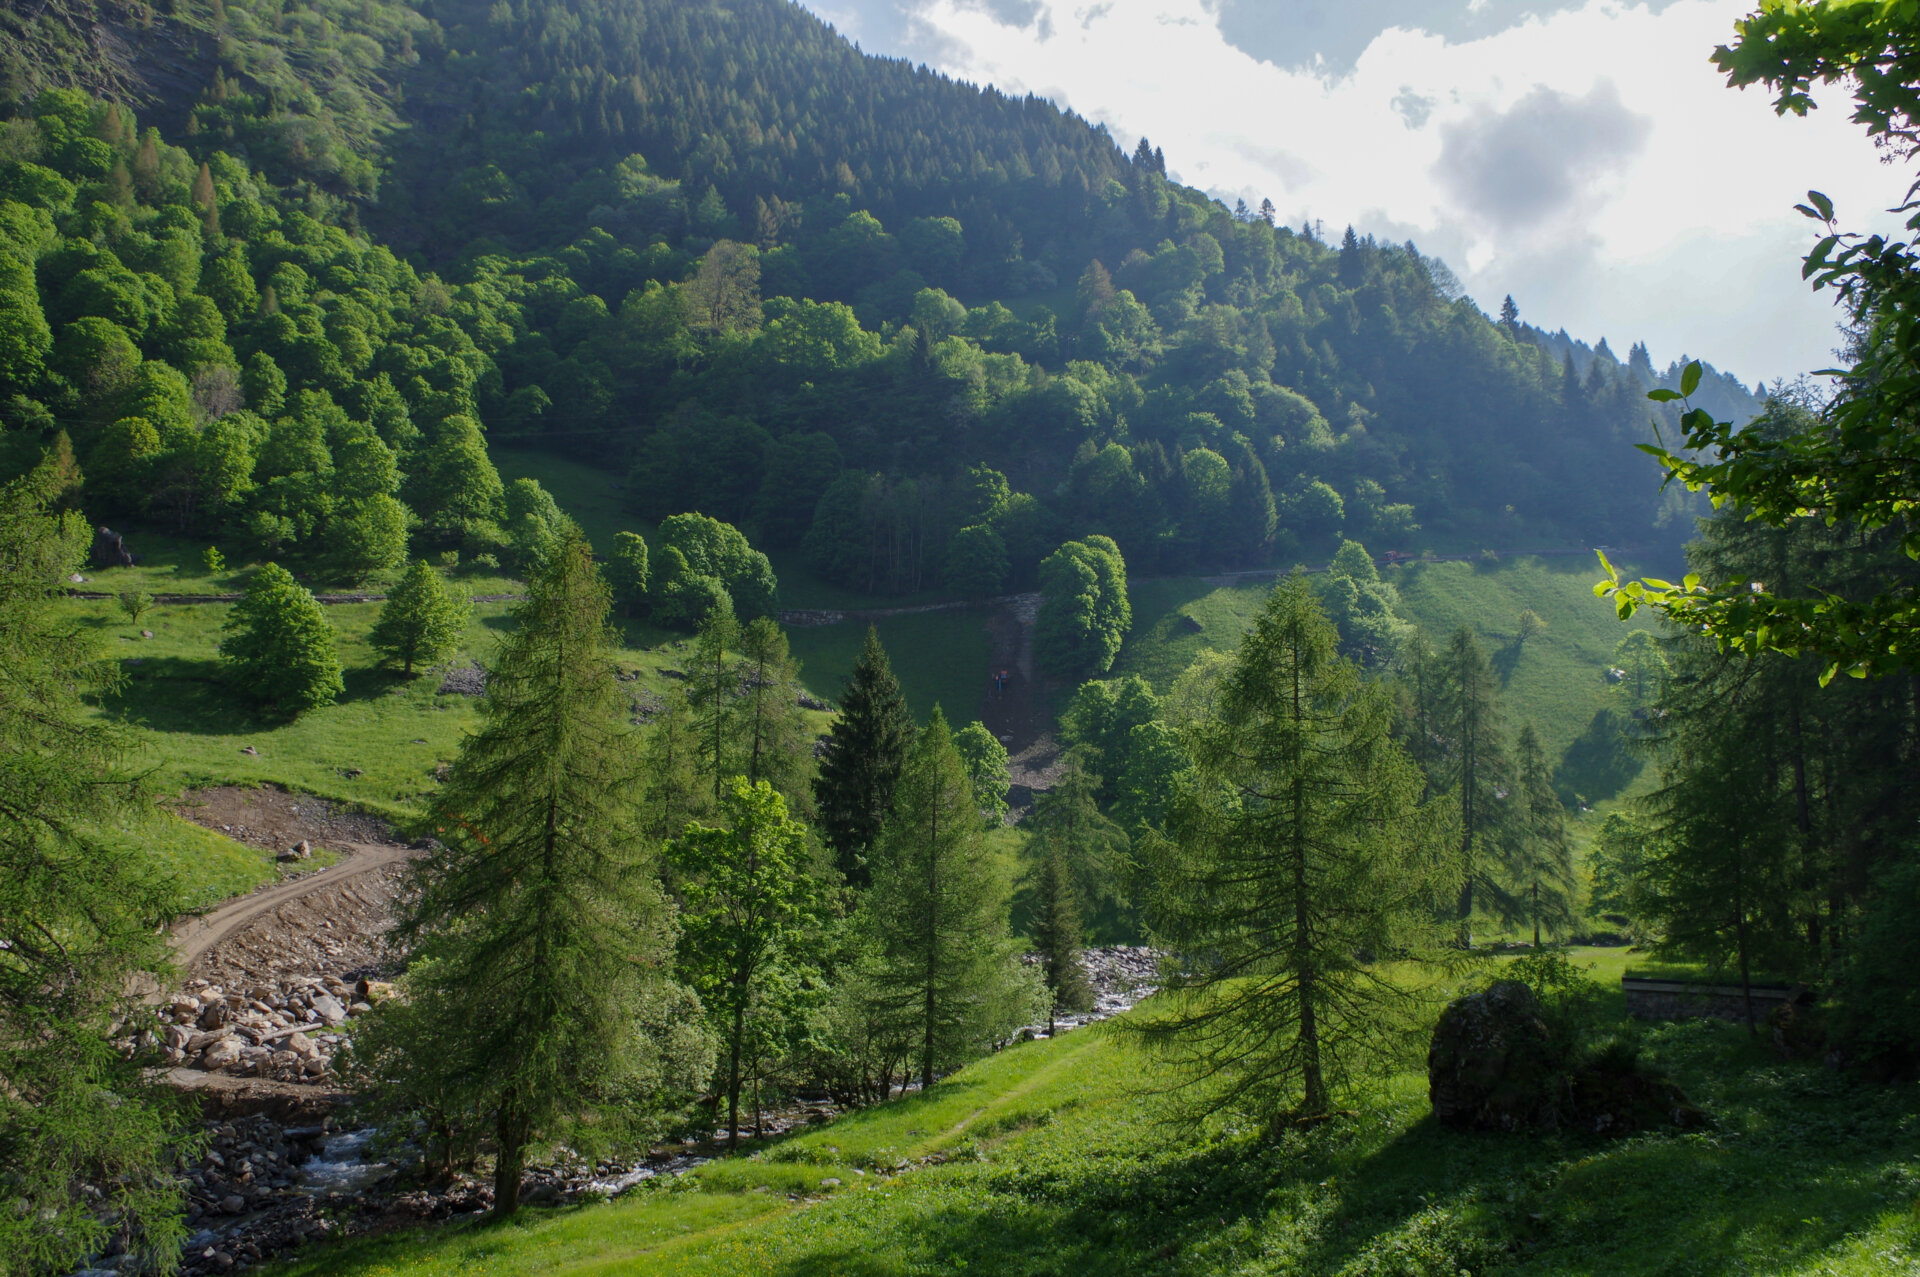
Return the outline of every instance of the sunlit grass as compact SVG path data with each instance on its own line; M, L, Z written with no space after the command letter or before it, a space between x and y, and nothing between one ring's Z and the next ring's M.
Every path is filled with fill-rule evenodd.
M1697 1023L1652 1028L1646 1038L1648 1060L1672 1074L1715 1119L1706 1131L1628 1137L1467 1135L1441 1129L1428 1113L1424 1075L1413 1068L1347 1098L1359 1115L1290 1130L1278 1139L1225 1121L1198 1132L1169 1125L1153 1087L1167 1078L1126 1034L1096 1028L1005 1050L910 1098L862 1111L748 1157L711 1164L678 1184L605 1205L526 1213L502 1228L470 1222L315 1250L282 1270L294 1274L618 1273L899 1275L974 1272L1002 1274L1439 1274L1476 1273L1911 1274L1920 1258L1920 1096L1914 1088L1869 1085L1816 1064L1781 1062L1734 1025ZM1618 951L1581 951L1597 978L1617 982Z

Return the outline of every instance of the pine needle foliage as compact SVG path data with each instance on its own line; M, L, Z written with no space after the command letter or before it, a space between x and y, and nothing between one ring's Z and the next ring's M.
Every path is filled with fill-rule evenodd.
M1034 911L1030 931L1031 946L1039 954L1047 993L1047 1019L1049 1035L1054 1031L1056 1015L1062 1011L1087 1010L1093 1003L1093 991L1082 960L1082 935L1076 891L1064 849L1050 845L1038 867Z
M860 655L850 675L835 721L830 729L815 788L821 828L841 870L851 885L864 886L869 881L868 855L886 817L915 730L905 699L876 630L870 626Z
M1338 635L1316 605L1308 584L1298 574L1278 586L1239 649L1212 714L1186 732L1197 773L1174 798L1165 837L1153 839L1156 941L1166 952L1163 982L1168 994L1160 1013L1139 1018L1138 1032L1176 1065L1191 1117L1230 1107L1273 1122L1294 1114L1320 1115L1370 1069L1403 1060L1423 998L1417 960L1440 947L1432 903L1436 865L1419 802L1422 778L1392 738L1388 695L1337 654Z
M1518 815L1514 858L1515 888L1530 921L1535 949L1542 945L1542 933L1564 937L1574 921L1578 883L1564 817L1565 809L1553 787L1552 767L1537 732L1530 723L1523 726L1516 743Z
M389 596L368 638L371 645L388 659L402 662L404 675L412 677L415 665L430 665L446 659L456 651L471 614L471 605L463 595L448 589L438 573L422 559L415 562Z
M457 1034L438 1043L436 1059L418 1062L423 1071L450 1070L481 1097L497 1144L494 1213L515 1211L526 1146L540 1136L612 1137L646 1114L652 1091L685 1060L682 1047L650 1037L644 1025L678 994L662 973L671 969L675 927L624 796L642 772L638 741L621 722L607 592L583 539L571 533L534 580L490 672L483 728L468 740L428 816L441 847L418 864L417 896L401 928L417 954L434 962L434 986L415 994L455 1002Z
M1519 903L1508 888L1511 876L1506 854L1510 844L1503 836L1510 810L1500 797L1511 776L1499 711L1497 677L1481 644L1469 628L1462 626L1450 639L1445 649L1436 655L1434 724L1443 742L1436 761L1440 789L1450 794L1457 819L1458 943L1471 949L1475 908L1488 909L1507 919L1520 915Z
M878 955L876 997L883 1010L912 1020L922 1083L930 1087L936 1072L951 1069L982 1052L1038 1011L1038 992L1023 969L1009 936L1010 884L990 858L972 789L942 714L937 708L907 755L876 850L873 884L865 903Z
M171 1173L173 1147L185 1137L185 1112L146 1089L137 1068L108 1043L111 1026L125 1006L130 978L168 970L163 928L178 907L173 894L129 844L99 832L138 818L144 794L120 731L85 714L81 696L111 685L114 675L93 637L58 606L65 576L83 561L89 531L77 514L54 514L64 484L54 464L45 462L0 490L0 937L0 1224L0 1276L71 1271L103 1247L115 1228L128 1232L131 1252L152 1271L171 1272L179 1261L181 1190ZM104 1197L84 1196L82 1185L98 1186Z

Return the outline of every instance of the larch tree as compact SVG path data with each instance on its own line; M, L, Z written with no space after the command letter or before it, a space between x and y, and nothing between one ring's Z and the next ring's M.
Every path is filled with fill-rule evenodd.
M1515 833L1518 844L1515 857L1516 887L1531 923L1534 948L1540 948L1543 927L1550 933L1564 935L1573 923L1578 886L1571 845L1564 823L1565 809L1554 788L1552 768L1538 734L1530 723L1523 726L1516 742L1516 767L1519 805Z
M645 1113L663 1078L702 1066L644 1029L650 1011L672 1002L673 920L624 797L642 770L637 738L622 723L607 594L583 540L570 534L534 579L491 669L483 725L466 743L428 814L440 846L415 865L415 895L400 926L416 957L432 962L433 985L413 992L458 1006L457 1033L435 1043L435 1059L418 1062L423 1072L454 1075L479 1101L497 1145L493 1212L502 1217L517 1210L526 1147L540 1136L565 1137L575 1146L610 1137Z
M1506 848L1500 835L1508 815L1500 800L1510 770L1502 736L1497 697L1498 679L1482 647L1470 629L1464 626L1454 633L1445 650L1436 656L1438 681L1433 724L1442 740L1436 766L1442 781L1437 787L1451 795L1456 808L1458 829L1458 921L1460 946L1471 949L1473 916L1476 907L1491 907L1506 915L1514 912L1503 861Z
M1057 854L1069 875L1079 917L1099 942L1108 943L1132 938L1127 883L1130 872L1130 838L1121 826L1102 812L1096 799L1100 780L1083 766L1077 751L1069 754L1066 767L1051 789L1036 796L1034 810L1023 824L1033 835L1033 853L1041 865Z
M1050 1037L1054 1031L1058 1012L1084 1010L1092 1005L1093 993L1082 959L1082 938L1076 888L1064 849L1056 845L1048 845L1036 870L1034 909L1029 938L1039 956L1047 992L1047 1023Z
M700 623L687 680L688 702L693 714L704 783L709 783L714 804L720 803L726 779L743 771L742 759L737 756L736 726L739 710L739 675L733 660L741 631L730 600L723 594Z
M811 801L812 748L805 717L799 702L798 665L792 660L785 631L771 617L758 617L744 626L739 640L737 728L738 771L751 782L768 781L783 798L791 811L802 812Z
M876 631L871 625L842 697L839 712L830 728L814 787L822 831L845 877L856 886L869 882L868 856L888 811L915 730L907 704Z
M132 1014L128 982L138 975L164 976L169 968L164 928L181 905L135 840L110 833L138 821L146 795L128 760L132 743L120 729L88 712L83 698L113 678L96 636L60 603L66 577L84 562L90 531L78 514L56 514L66 485L52 460L0 488L0 937L0 1166L0 1275L59 1273L81 1267L122 1229L133 1257L163 1274L178 1267L183 1187L174 1175L176 1144L188 1135L188 1113L145 1085L137 1061L124 1058L109 1040L117 1018Z
M1038 1011L1038 991L1024 970L1009 934L1010 886L987 850L976 801L943 716L937 706L928 724L914 740L899 777L877 845L867 916L878 958L876 996L884 1009L912 1021L922 1084L931 1087L936 1072L963 1064Z
M1172 1061L1198 1112L1232 1106L1271 1121L1296 1113L1319 1114L1368 1066L1401 1059L1419 983L1408 960L1438 948L1442 930L1431 909L1437 864L1419 804L1421 776L1392 738L1389 698L1337 652L1338 635L1315 604L1309 585L1298 574L1277 587L1238 651L1214 713L1186 730L1196 773L1173 800L1165 838L1155 840L1156 897L1151 915L1156 942L1163 950L1167 1009L1138 1023L1138 1031Z
M667 847L681 901L681 969L708 1011L721 1040L729 1143L737 1146L743 1063L747 1063L749 1011L766 1003L768 977L782 967L794 942L814 920L818 892L808 871L807 828L789 817L784 799L766 782L734 777L719 807L724 827L691 825Z
M457 650L472 612L464 593L449 589L435 570L422 559L414 563L384 603L368 641L388 659L402 662L404 675L412 677L415 665L430 665L446 659Z

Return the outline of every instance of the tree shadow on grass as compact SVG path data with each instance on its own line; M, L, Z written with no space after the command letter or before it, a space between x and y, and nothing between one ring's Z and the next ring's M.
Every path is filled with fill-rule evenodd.
M218 660L175 657L149 657L124 669L125 678L118 689L101 700L104 707L126 720L157 731L198 735L238 735L283 727L299 716L253 702L239 694ZM344 690L336 705L378 699L407 681L396 672L382 668L355 667L343 673Z
M125 670L126 677L118 689L103 699L103 705L118 716L155 730L200 735L235 735L280 725L283 720L262 714L236 695L217 660L174 657L150 657Z
M1510 637L1490 656L1490 663L1503 689L1509 685L1523 654L1524 644L1516 637Z

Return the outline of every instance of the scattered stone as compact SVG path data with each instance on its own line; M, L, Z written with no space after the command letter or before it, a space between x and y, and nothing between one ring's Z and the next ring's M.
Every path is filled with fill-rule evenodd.
M258 750L254 747L249 745L241 748L240 752L245 755L252 756L258 756Z
M323 994L311 999L311 1008L323 1023L330 1027L343 1023L348 1017L347 1009L339 1000L330 994Z
M339 774L348 780L356 779L365 774L363 769L351 767L339 769Z
M474 696L482 696L486 688L486 675L483 667L476 661L472 661L467 667L449 667L443 677L438 690L440 694Z
M82 584L87 583L88 578L77 572L69 574L68 578L69 582L75 584Z
M831 709L830 703L808 694L802 693L797 700L799 707L809 710L824 711Z
M153 631L146 629L141 629L140 633L141 639L151 639L155 637Z
M294 844L277 858L282 861L305 861L311 859L312 851L310 841L303 839Z

